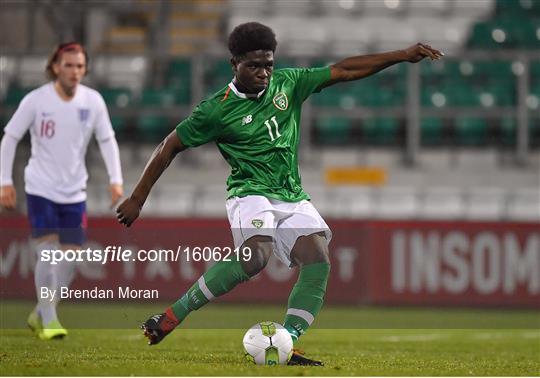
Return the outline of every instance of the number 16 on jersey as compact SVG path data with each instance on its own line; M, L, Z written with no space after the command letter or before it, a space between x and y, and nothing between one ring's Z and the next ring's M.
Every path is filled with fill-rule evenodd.
M40 135L42 137L52 138L54 136L55 132L55 122L52 120L42 120L41 124Z

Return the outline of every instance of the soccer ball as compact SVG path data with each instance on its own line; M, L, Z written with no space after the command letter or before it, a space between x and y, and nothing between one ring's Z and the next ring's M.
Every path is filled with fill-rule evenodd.
M246 353L245 355L248 361L258 365L282 365L287 364L292 354L293 342L289 333L281 324L269 321L254 324L247 332L243 339L243 343Z

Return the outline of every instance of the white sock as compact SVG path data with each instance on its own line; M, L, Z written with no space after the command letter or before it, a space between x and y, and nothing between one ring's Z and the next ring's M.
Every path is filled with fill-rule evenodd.
M69 287L75 276L76 268L76 261L60 261L54 268L57 281L57 288L59 291L61 287Z
M56 307L56 301L53 301L49 298L42 298L42 288L46 288L50 290L56 290L57 282L55 271L55 266L49 261L41 261L41 251L46 250L54 250L58 248L57 242L45 242L37 243L35 249L37 256L34 276L35 280L36 294L38 299L37 310L41 318L43 324L46 325L52 321L57 320Z

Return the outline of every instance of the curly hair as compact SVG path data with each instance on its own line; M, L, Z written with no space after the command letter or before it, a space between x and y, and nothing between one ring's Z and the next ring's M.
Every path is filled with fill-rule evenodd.
M239 57L251 51L262 50L270 50L275 53L277 45L276 37L272 29L258 22L249 22L236 26L229 36L228 41L228 46L229 50L234 57Z
M70 42L57 45L51 53L48 58L45 72L47 76L50 80L56 80L57 77L52 67L55 63L59 62L63 53L68 52L81 52L85 55L86 73L87 75L88 71L88 67L89 59L88 54L84 47L80 43L76 42Z

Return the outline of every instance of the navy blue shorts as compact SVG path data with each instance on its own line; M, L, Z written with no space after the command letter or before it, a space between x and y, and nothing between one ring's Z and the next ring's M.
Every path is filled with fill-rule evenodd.
M86 202L82 202L70 204L59 204L42 197L33 195L26 193L27 199L28 215L32 230L32 236L36 238L50 234L58 234L60 243L63 244L69 244L82 245L86 237L85 232L87 227Z

